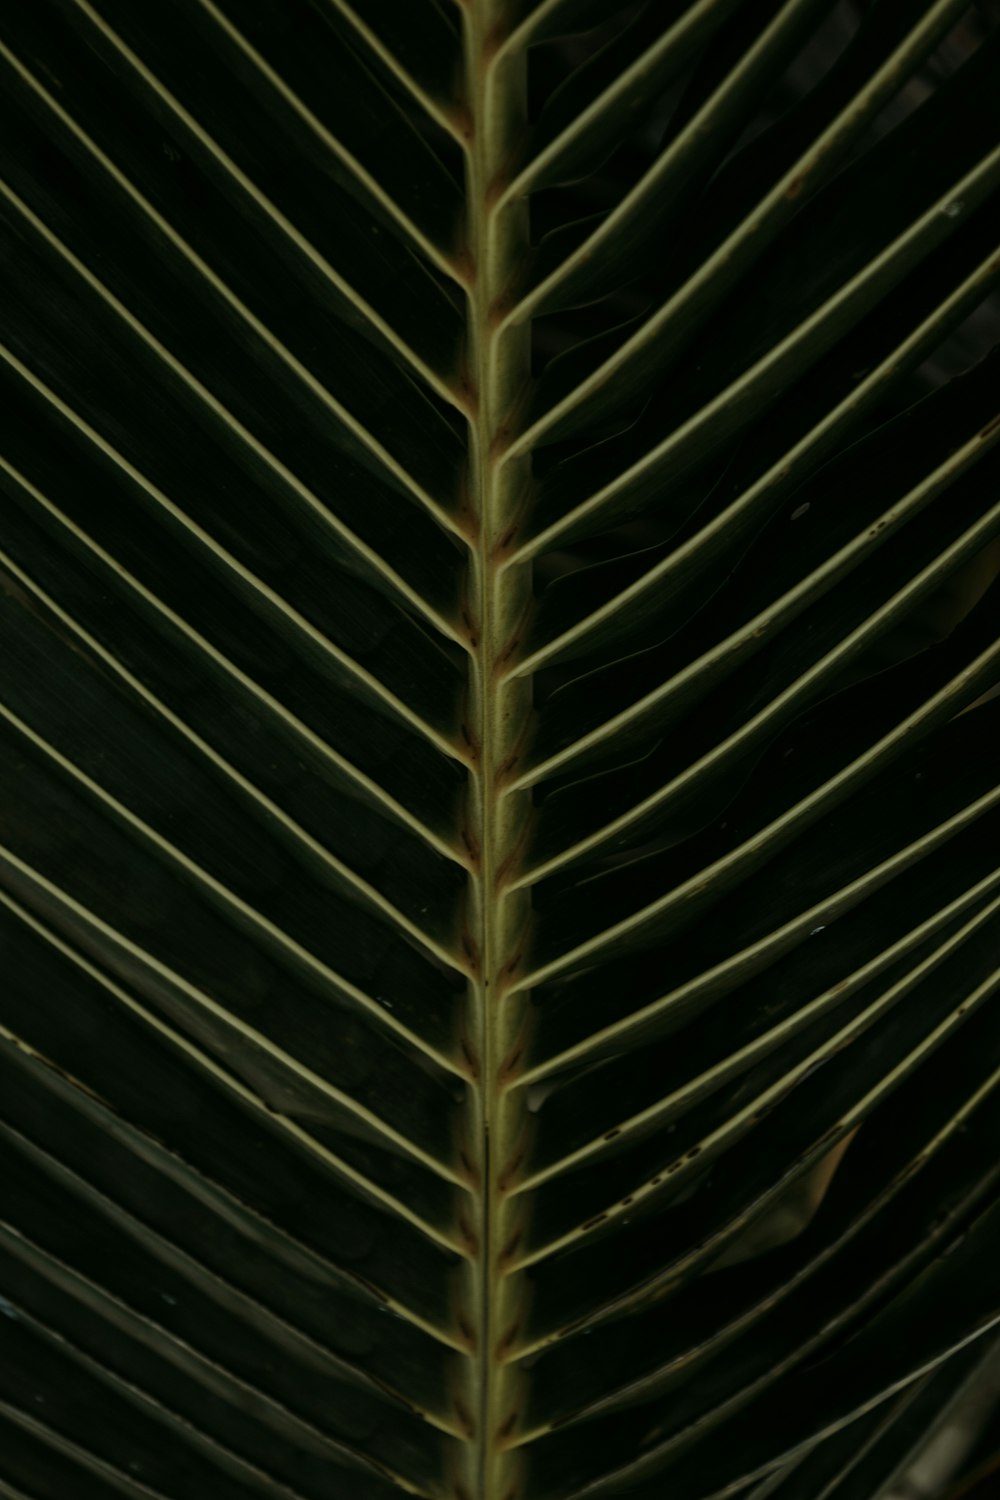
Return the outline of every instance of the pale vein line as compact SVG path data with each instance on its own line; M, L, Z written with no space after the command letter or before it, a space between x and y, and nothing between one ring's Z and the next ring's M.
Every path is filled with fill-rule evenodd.
M364 189L388 214L436 268L461 285L461 278L454 262L440 251L361 164L303 104L294 93L209 0L195 0L201 7L246 55L281 97L324 143ZM164 86L157 77L87 0L71 1L111 43L117 51L217 158L249 194L328 277L337 275L282 214L269 202ZM446 400L457 405L454 392L411 351L407 351L409 360ZM348 287L347 294L363 309L367 305ZM377 314L366 309L374 324L380 321ZM397 336L389 329L390 336L395 340Z
M104 1387L115 1392L132 1407L145 1412L161 1428L176 1437L180 1434L190 1448L218 1470L232 1478L235 1470L241 1486L249 1477L255 1494L275 1499L308 1500L296 1485L262 1467L260 1460L241 1451L203 1425L194 1416L186 1415L134 1378L124 1375L61 1330L31 1310L21 1315L44 1344L56 1350L61 1358L86 1371ZM299 1431L306 1431L314 1441L320 1440L329 1457L332 1450L344 1470L389 1482L406 1493L427 1500L433 1500L430 1494L405 1476L365 1452L318 1430L304 1419L258 1392L271 1408L294 1421ZM244 1390L254 1389L228 1372L224 1372ZM223 1371L221 1367L201 1358L202 1367Z
M141 956L141 961L164 975L196 1008L220 1022L244 1042L268 1055L283 1071L360 1120L395 1149L400 1150L441 1179L464 1189L468 1186L457 1173L275 1043L267 1035L254 1028L117 932L113 932L114 941ZM0 887L0 900L20 921L86 973L107 992L143 1019L151 1028L168 1037L176 1048L194 1059L225 1092L234 1093L281 1124L320 1157L343 1166L340 1159L288 1117L268 1107L258 1095L212 1061L211 1057L140 1005L103 972L84 958ZM0 852L39 884L47 884L41 876L5 849ZM51 889L67 905L77 905L54 885ZM87 920L98 926L106 926L80 906ZM377 1195L385 1191L372 1183L367 1190ZM358 1173L358 1183L366 1185L368 1180Z
M637 217L637 212L652 195L669 191L672 172L684 166L687 159L697 151L706 132L744 86L756 78L758 68L766 61L786 30L797 24L800 13L807 12L823 0L790 0L699 110L669 144L626 196L604 217L594 231L506 314L504 323L520 322L534 315L538 308L566 278L602 253L605 243ZM623 247L628 254L631 249L629 245Z
M399 594L405 603L416 609L439 632L468 651L467 639L454 624L438 613L393 567L348 527L199 380L58 237L1 178L0 192L47 242L124 322L245 445L291 488L323 525L344 542Z
M229 677L247 691L284 726L350 781L386 814L405 827L438 853L467 870L468 865L461 853L425 824L357 767L340 755L318 735L255 682L131 574L82 530L0 454L0 471L7 473L28 496L145 603L204 654ZM38 588L31 579L28 587Z
M737 968L741 955L737 954L706 974L699 975L693 982L588 1035L578 1042L528 1069L511 1084L512 1088L529 1086L587 1057L603 1045L611 1043L621 1044L652 1021L666 1014L708 978L716 977L728 967ZM817 1004L833 994L845 998L923 941L1000 882L999 867L876 956L854 974L811 1004ZM755 967L746 978L752 978L761 970ZM801 927L803 919L798 917L795 925ZM775 935L769 934L765 944Z
M351 1446L284 1404L277 1394L273 1394L125 1301L120 1296L44 1248L12 1222L0 1219L0 1237L9 1252L71 1297L126 1334L127 1338L148 1348L179 1370L192 1365L218 1376L259 1405L269 1408L340 1459L385 1472L363 1449ZM263 1317L281 1329L283 1338L305 1346L313 1357L319 1355L327 1365L363 1384L372 1396L396 1405L401 1411L412 1410L436 1429L455 1436L451 1427L370 1377L364 1369L350 1364L283 1319L274 1316L251 1296L215 1275L186 1252L120 1208L113 1217L131 1220L133 1238L155 1240L158 1248L152 1252L158 1260L180 1262L188 1278L214 1288L208 1295L224 1305L235 1303L250 1310L252 1319ZM102 1214L114 1205L19 1131L8 1129L26 1155L42 1157L100 1201Z
M839 1238L827 1243L816 1255L761 1298L683 1354L671 1356L666 1362L633 1379L627 1378L584 1403L565 1421L575 1423L584 1417L615 1412L637 1395L656 1394L665 1376L692 1360L697 1365L771 1312L853 1240L877 1210L894 1197L900 1183L892 1181L884 1202L869 1203ZM712 1425L742 1403L747 1395L756 1395L822 1343L824 1336L823 1329L786 1354L779 1365L754 1378L749 1386L724 1399L711 1413ZM920 1244L910 1245L888 1270L851 1302L851 1316L882 1294L886 1285L897 1284L920 1253ZM947 1243L962 1215L953 1208L933 1226L929 1242ZM976 1202L1000 1168L996 1166L966 1192L960 1206L965 1209ZM513 1446L525 1446L542 1437L556 1425L549 1422L521 1434ZM977 1103L986 1098L1000 1075L996 1075L977 1091ZM673 1434L660 1451L688 1436L690 1427ZM957 1129L966 1110L954 1116L946 1135ZM921 1154L911 1166L917 1170L926 1165L927 1157ZM938 1149L938 1141L931 1141L929 1151L933 1154ZM700 1427L703 1419L697 1418L694 1425Z
M711 649L625 709L526 772L510 785L510 791L529 786L554 774L588 750L613 741L616 735L670 698L713 666L718 666L794 616L834 584L854 566L866 550L876 548L1000 440L1000 423L988 425L959 447L875 521L759 613ZM995 508L973 530L992 524ZM954 545L943 556L956 551ZM925 569L917 578L927 577Z
M466 1186L461 1176L372 1111L275 1044L196 988L178 979L198 1005L218 1018L222 1017L231 1028L273 1056L287 1070L358 1119L396 1148L404 1152L443 1180L459 1186ZM265 921L153 831L124 809L80 772L77 778L152 842L163 848L202 883L211 883L231 905L237 906L263 925ZM28 739L64 767L71 765L0 704L0 714ZM22 912L22 917L41 933L47 931ZM0 902L16 908L15 903L0 890ZM346 989L346 981L332 975L339 986Z
M724 423L728 415L759 388L773 388L808 366L802 364L802 351L825 352L840 332L844 319L852 329L870 308L878 295L890 289L949 233L953 202L974 210L995 185L1000 172L1000 146L983 157L976 166L832 295L730 384L628 468L538 534L507 560L508 564L539 554L582 518L594 514L616 499L629 485L664 462L671 452L702 431ZM551 644L520 664L520 670L535 670L552 648Z
M469 539L453 516L414 478L372 434L337 401L321 382L240 299L141 193L9 49L0 41L0 55L42 100L117 185L140 209L174 247L278 359L282 361L351 435L376 459L392 479L423 507L441 528L468 547Z
M443 1346L466 1352L454 1335L430 1322L371 1283L357 1279L237 1199L228 1190L129 1122L124 1120L129 1152L151 1163L155 1171L178 1180L184 1190L215 1213L221 1212L216 1199L223 1199L223 1207L234 1202L252 1230L259 1221L302 1257L342 1276L354 1294L374 1299ZM181 1034L148 1011L112 980L0 890L0 901L116 999L141 1017L150 1028L162 1034L177 1050L193 1059L196 1066L211 1076L221 1092L233 1094L278 1132L292 1136L310 1154L324 1156L323 1148L285 1116L271 1109L234 1075L229 1074ZM75 1108L81 1103L113 1115L114 1111L83 1084L58 1069L54 1074L47 1057L0 1023L0 1037L46 1070L54 1087L72 1090ZM80 1178L60 1161L57 1168L85 1185L86 1191L108 1204L115 1214L141 1226L143 1233L165 1244L173 1254L190 1259L186 1251L106 1197L86 1179ZM281 1316L234 1283L231 1289L263 1309L267 1316L283 1324ZM199 1265L199 1273L229 1288L231 1284ZM311 1341L311 1337L296 1327L294 1331ZM331 1358L341 1359L318 1344Z
M896 1173L888 1185L888 1200L910 1181L914 1165L920 1168L926 1165L993 1091L1000 1080L1000 1069L989 1076L918 1152L913 1162ZM840 1239L835 1240L785 1283L780 1291L779 1300L810 1276L861 1231L883 1204L883 1199L876 1199L874 1204L869 1203ZM538 1353L571 1332L575 1334L604 1321L609 1315L620 1311L617 1305L599 1307L592 1313L517 1348L509 1357L514 1361ZM629 1307L649 1294L646 1286L627 1293L623 1306ZM710 1350L716 1339L714 1335L702 1349ZM668 1277L676 1273L676 1261L666 1272ZM655 1379L669 1364L652 1373ZM755 1321L755 1309L750 1309L750 1321ZM742 1314L736 1325L737 1329L745 1321ZM618 1396L618 1390L610 1393L612 1401Z
M55 392L47 386L5 346L0 343L0 358L49 403L59 414L117 467L161 509L173 518L218 563L264 600L278 616L286 620L312 644L355 679L362 688L385 704L397 717L443 754L466 765L468 760L462 751L344 651L272 588L245 566L178 506Z
M909 67L915 64L946 25L949 17L965 8L965 0L940 0L812 145L805 154L794 163L748 217L741 222L698 272L633 334L626 343L520 435L505 452L503 462L535 443L561 417L572 410L586 397L620 371L634 351L645 347L652 338L662 336L670 321L696 294L712 288L720 272L745 245L750 235L759 232L772 218L793 210L787 193L835 146L851 139L882 100L889 96Z
M240 913L316 971L343 987L348 983L261 913L216 878L114 796L10 709L0 701L0 717L83 787L121 820L136 829L198 883L210 889L228 906ZM327 852L302 829L298 829L304 842L361 891L378 912L457 974L468 976L468 971L456 956L420 929L373 888ZM401 1136L397 1145L407 1145Z
M25 1307L17 1316L32 1332L35 1338L62 1361L85 1371L105 1389L114 1392L119 1398L154 1422L175 1443L180 1440L203 1462L233 1479L235 1470L241 1484L249 1478L255 1494L288 1500L308 1500L299 1489L261 1468L256 1461L236 1450L149 1391L134 1379L126 1377L88 1352L80 1344ZM361 1467L361 1456L342 1447L339 1457L344 1467ZM385 1472L371 1465L367 1470L385 1478Z
M605 1132L553 1162L523 1178L512 1190L512 1195L531 1191L586 1161L593 1161L634 1133L681 1109L686 1102L694 1102L736 1071L745 1071L760 1055L767 1056L783 1041L798 1034L804 1025L856 991L887 961L881 956L803 1006L776 1027L755 1037L735 1054L727 1055L678 1089L617 1124L613 1143ZM848 1023L745 1105L700 1144L702 1150L739 1126L772 1101L777 1101L799 1079L863 1030L882 1013L910 991L1000 910L1000 897L989 904ZM968 894L952 905L949 915L969 902ZM996 884L996 872L979 886ZM933 919L935 926L941 922L940 914ZM906 941L908 947L914 936L909 934Z
M177 986L196 1004L241 1032L256 1038L257 1034L220 1005L189 984L151 954L85 907L6 847L0 845L0 858L6 859L12 867L87 924L144 965ZM451 1059L438 1051L356 987L344 980L303 952L302 961L319 972L338 993L355 1002L364 1012L450 1073L465 1080L466 1076ZM282 1062L286 1054L262 1037L259 1044ZM285 940L293 950L299 947Z
M835 1136L829 1131L822 1136L818 1153L815 1141L797 1160L796 1165L803 1168L820 1153L827 1151L855 1125L860 1123L879 1100L910 1073L922 1059L934 1051L947 1034L959 1026L968 1014L991 996L1000 986L1000 968L960 1001L953 1010L894 1067L874 1084L863 1097L855 1102L837 1122ZM546 1259L579 1239L589 1230L586 1224L580 1225L520 1258L510 1268L509 1275ZM706 1137L701 1150L709 1152L724 1142L735 1122L731 1120ZM656 1195L662 1177L632 1190L633 1203ZM609 1225L628 1212L628 1207L619 1203L611 1206L603 1217ZM787 1176L767 1191L763 1201L768 1201L782 1191L788 1180ZM760 1097L778 1099L783 1091L776 1084ZM720 1239L727 1238L732 1222L716 1235Z
M645 75L655 69L691 36L697 37L702 22L711 23L714 16L731 8L736 0L695 0L673 26L635 60L522 169L504 190L498 200L498 208L516 198L530 194L539 174L559 158L580 132L593 123L643 81ZM498 51L498 57L517 45L523 45L525 29L530 29L535 17L530 15L507 39Z
M62 1434L43 1423L32 1414L0 1398L0 1414L14 1426L25 1430L47 1447L51 1448L90 1474L95 1474L108 1483L119 1493L137 1500L171 1500L162 1491L156 1490L117 1469L108 1461L99 1457Z
M4 1500L32 1500L25 1491L15 1488L0 1476L0 1497ZM33 1500L37 1500L36 1496Z
M468 149L468 140L444 107L430 95L403 65L378 34L363 20L346 0L327 0L348 22L374 55L379 59L431 119L455 141L464 151Z
M500 61L515 49L522 51L532 44L532 40L540 25L557 15L562 7L566 4L566 0L540 0L523 20L518 23L502 41L495 54L496 61ZM469 0L452 0L460 9L464 9ZM614 0L609 0L609 14L613 14ZM572 31L572 23L567 23L566 28L567 35Z
M696 898L717 880L739 871L743 865L765 854L775 844L796 835L805 819L819 814L827 803L848 792L856 779L868 770L875 775L881 761L906 744L908 739L924 722L946 708L950 699L973 682L985 664L991 663L1000 649L1000 644L983 655L971 666L862 754L748 840L655 901L546 965L525 979L525 987L549 979L585 957L591 958L616 939L644 925L667 910Z
M884 1390L845 1417L829 1423L818 1436L814 1434L805 1442L798 1444L780 1456L782 1463L803 1450L811 1450L818 1439L844 1427L855 1418L870 1410L895 1392L907 1388L923 1374L936 1368L954 1353L996 1326L1000 1319L999 1311L979 1321L974 1328L942 1352L925 1359L922 1365L896 1380L889 1391ZM674 1446L674 1438L669 1438L635 1460L630 1461L573 1490L563 1500L582 1500L583 1496L604 1495L610 1499L620 1493L618 1486L622 1477L653 1468L663 1452ZM743 1482L759 1478L772 1470L777 1460L771 1459L743 1478Z
M359 893L377 911L425 949L452 967L456 967L453 953L424 932L378 890L332 853L236 768L154 694L34 581L0 548L0 565L27 589L160 716L174 727L230 780L252 799L255 806L279 823L291 834L294 841L315 856L337 876Z
M729 973L740 972L748 978L761 971L767 964L795 945L796 941L820 924L827 925L851 909L862 897L879 888L1000 805L1000 790L998 786L961 810L934 829L889 857L848 884L741 951L692 979L678 989L632 1014L622 1025L630 1027L685 1001L690 1001L705 993L711 993L715 985ZM523 984L524 989L538 983L537 976L531 975Z
M464 289L466 283L458 263L439 248L400 207L393 198L304 103L211 0L196 0L203 10L211 16L218 26L243 53L317 139L335 156L346 165L371 196L404 231L427 259L440 271ZM464 411L458 391L422 361L414 365L443 400ZM161 87L150 72L149 77L156 87ZM418 358L409 351L408 356L413 363ZM84 7L88 0L74 0Z
M406 1204L373 1181L307 1132L288 1116L268 1107L257 1095L213 1066L194 1046L185 1043L184 1050L206 1070L215 1074L229 1092L235 1094L275 1124L280 1133L286 1134L364 1197L414 1229L429 1242L451 1254L463 1256L469 1253L462 1245L424 1219ZM123 947L147 967L155 970L172 984L190 994L203 1009L213 1013L240 1034L242 1040L248 1040L290 1071L302 1076L308 1072L267 1040L182 980L136 945L121 936L1 845L0 860L14 867L28 879L43 887L50 898L74 910L75 914ZM150 1024L178 1041L168 1027L157 1024L152 1016L133 1003L127 1003ZM13 1043L19 1043L19 1038L1 1025L0 1034ZM49 941L53 941L46 929L38 924L37 931ZM0 888L0 899L8 906L15 905ZM331 1093L331 1088L319 1080L324 1092Z
M689 565L708 545L752 509L769 490L788 481L802 459L821 457L828 451L842 424L864 410L870 398L878 397L881 386L914 362L934 344L942 329L957 320L982 297L1000 274L1000 253L996 249L982 264L833 408L793 446L718 515L626 589L531 654L531 671L536 671L565 648L585 640L590 633L655 590L663 588L674 572Z
M650 796L592 834L527 872L521 879L523 884L533 884L591 851L671 799L727 759L744 744L751 744L773 720L792 708L802 696L822 687L824 681L906 610L932 591L942 577L995 537L1000 517L999 504L910 580L901 589L734 732ZM981 655L956 682L962 683L990 663L994 653L992 648ZM924 708L931 709L937 698L932 698Z

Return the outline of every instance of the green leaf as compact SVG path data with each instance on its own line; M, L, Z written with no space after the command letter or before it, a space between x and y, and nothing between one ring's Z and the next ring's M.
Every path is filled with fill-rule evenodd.
M859 16L824 0L17 0L0 18L0 250L5 274L0 475L0 964L0 1496L16 1499L607 1500L877 1500L982 1376L1000 1317L1000 861L1000 410L995 343L1000 180L999 30L963 0L882 0Z

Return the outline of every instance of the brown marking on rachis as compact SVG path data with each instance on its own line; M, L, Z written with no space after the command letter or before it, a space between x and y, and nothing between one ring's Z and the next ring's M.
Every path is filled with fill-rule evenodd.
M463 1038L460 1044L460 1049L469 1071L469 1075L472 1080L478 1080L480 1073L479 1061L471 1049L466 1039Z
M503 977L510 977L515 973L523 957L523 950L519 949L516 953L504 966L500 972Z
M494 674L499 676L504 674L503 670L511 660L521 643L521 636L518 632L505 644L495 659L493 666Z
M453 389L457 403L470 421L474 421L479 412L479 393L473 381L466 370L459 378Z
M517 1064L523 1055L524 1049L523 1041L515 1047L503 1062L499 1070L499 1082L504 1082L513 1075Z
M506 1164L498 1178L497 1188L502 1192L507 1192L519 1169L523 1162L526 1152L524 1147Z
M510 444L510 430L508 424L502 424L498 428L490 447L489 452L490 459L495 461L502 456Z
M465 1172L470 1186L474 1188L479 1187L481 1180L481 1175L477 1167L463 1147L459 1149L459 1160Z
M466 1343L470 1352L474 1351L476 1347L476 1341L474 1331L471 1325L463 1313L459 1313L456 1318L456 1326Z
M478 975L480 964L480 956L477 944L468 929L464 929L460 937L461 946L468 960L474 976Z
M505 294L495 301L487 313L487 323L490 329L494 332L501 327L508 313L514 304L510 294Z
M516 1321L508 1327L499 1340L495 1348L495 1356L498 1361L502 1360L513 1346L521 1327L520 1321Z
M481 57L484 65L489 64L506 40L507 32L503 25L498 21L483 38ZM468 3L468 0L462 0L462 3Z
M508 1414L502 1425L497 1429L496 1438L498 1444L511 1435L517 1422L519 1414L516 1409Z
M467 608L463 607L461 611L461 620L466 632L468 644L474 649L478 646L480 637L478 625Z
M492 210L499 202L510 184L511 178L508 171L500 171L494 177L487 187L484 196L484 205L487 211Z
M513 1260L517 1249L522 1239L522 1233L519 1229L515 1234L513 1234L504 1246L498 1258L498 1264L501 1268L510 1264Z
M453 1408L463 1429L470 1438L475 1434L475 1426L472 1415L461 1397L456 1395L453 1400Z
M469 545L475 547L478 543L480 532L479 520L468 501L463 499L454 514L454 518L459 534L463 536Z
M464 104L459 104L448 111L447 116L454 129L464 140L471 141L475 136L475 121L472 111Z
M497 867L495 877L495 890L498 895L502 892L506 884L508 875L518 865L528 831L524 831L514 847Z
M480 1246L479 1240L468 1220L463 1215L458 1218L458 1227L464 1246L472 1257L478 1254Z
M474 258L468 246L463 246L456 253L453 263L455 273L460 282L470 289L474 285L476 276L476 267Z

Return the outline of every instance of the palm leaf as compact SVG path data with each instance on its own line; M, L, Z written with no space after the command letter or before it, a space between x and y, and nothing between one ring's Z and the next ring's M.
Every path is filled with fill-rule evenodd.
M0 19L0 227L5 273L0 609L3 621L0 1073L0 1494L13 1500L283 1496L287 1500L611 1500L869 1500L887 1490L994 1357L1000 1239L999 698L1000 399L992 298L1000 272L1000 31L966 0L405 0L13 0Z

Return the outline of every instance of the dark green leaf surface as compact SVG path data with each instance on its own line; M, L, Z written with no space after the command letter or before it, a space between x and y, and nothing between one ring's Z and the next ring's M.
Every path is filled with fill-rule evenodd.
M0 460L0 1495L7 1500L584 1500L878 1500L978 1378L1000 1313L1000 389L995 296L1000 267L1000 38L990 7L959 0L633 0L12 0L0 16L0 386L6 419Z

